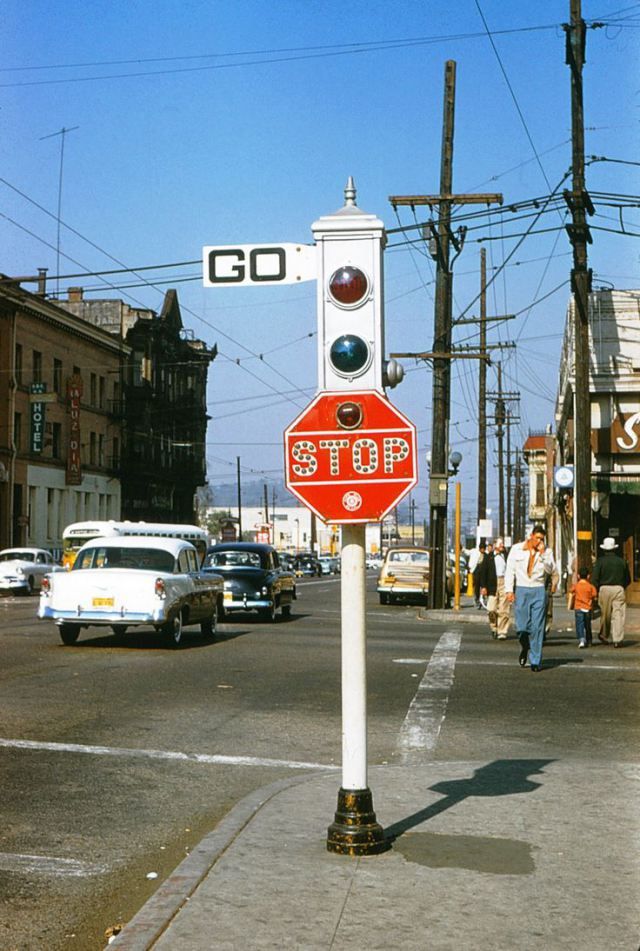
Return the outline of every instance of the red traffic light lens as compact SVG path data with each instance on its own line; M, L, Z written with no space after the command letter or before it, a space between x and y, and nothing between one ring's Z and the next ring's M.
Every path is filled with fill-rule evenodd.
M362 424L363 417L362 406L359 404L351 401L340 404L337 408L336 413L336 421L341 428L351 430L357 428Z
M344 266L335 271L329 282L329 290L331 295L337 303L346 306L353 306L363 301L369 291L369 283L365 274L358 268L350 266Z

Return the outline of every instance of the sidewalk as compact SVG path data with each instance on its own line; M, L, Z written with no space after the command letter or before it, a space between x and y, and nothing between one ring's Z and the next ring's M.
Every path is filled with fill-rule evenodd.
M629 951L638 947L640 892L639 810L640 764L534 759L483 761L434 761L412 766L375 766L368 773L377 817L393 846L381 855L358 858L330 854L326 849L327 827L333 821L341 772L337 771L287 779L258 790L240 802L178 867L109 947L117 951L276 951L294 949L345 951L404 949L411 951L577 951ZM557 598L553 630L567 631L574 618ZM629 610L627 631L640 630L640 610ZM639 651L638 639L632 637L629 653Z
M436 762L420 767L375 767L368 778L379 820L395 839L391 852L357 859L326 852L326 831L335 811L339 773L274 784L240 802L210 836L186 859L109 947L123 951L196 951L254 949L428 949L432 951L523 951L534 950L627 951L638 946L638 898L640 894L640 859L637 848L639 767L628 764L599 766L543 760L502 760L491 763Z

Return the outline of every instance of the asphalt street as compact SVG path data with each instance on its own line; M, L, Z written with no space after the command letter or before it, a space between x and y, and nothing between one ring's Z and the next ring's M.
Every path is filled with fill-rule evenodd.
M185 856L245 796L275 781L334 768L336 792L340 784L340 712L339 580L329 578L303 583L293 619L271 625L240 617L222 627L215 643L189 633L178 651L160 646L152 633L133 635L122 645L97 630L84 631L76 647L63 647L53 625L35 620L36 599L0 598L2 655L0 753L3 792L0 855L0 950L104 948L107 928L130 919ZM379 607L371 572L368 611L369 763L416 766L427 759L500 761L534 756L564 762L591 760L594 766L637 762L640 637L631 636L623 652L599 646L579 652L565 611L557 609L540 676L518 667L516 641L493 642L484 623L453 624L409 606ZM430 683L436 688L430 697L432 716L425 716L420 687ZM447 680L443 675L443 650L451 657ZM406 741L417 725L419 743Z

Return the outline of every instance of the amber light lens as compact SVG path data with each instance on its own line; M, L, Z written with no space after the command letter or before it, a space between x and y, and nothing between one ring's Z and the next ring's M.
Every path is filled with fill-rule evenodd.
M329 282L329 291L336 302L345 306L357 304L367 296L369 284L366 275L358 268L350 266L345 266L335 271Z
M338 424L341 428L351 430L359 427L362 423L363 415L361 405L354 402L347 402L339 405L336 411L336 419Z

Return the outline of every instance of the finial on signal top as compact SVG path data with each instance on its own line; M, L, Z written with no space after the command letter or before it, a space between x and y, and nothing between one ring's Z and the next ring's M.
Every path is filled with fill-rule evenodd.
M356 190L354 181L352 176L349 176L344 192L346 206L356 206Z

